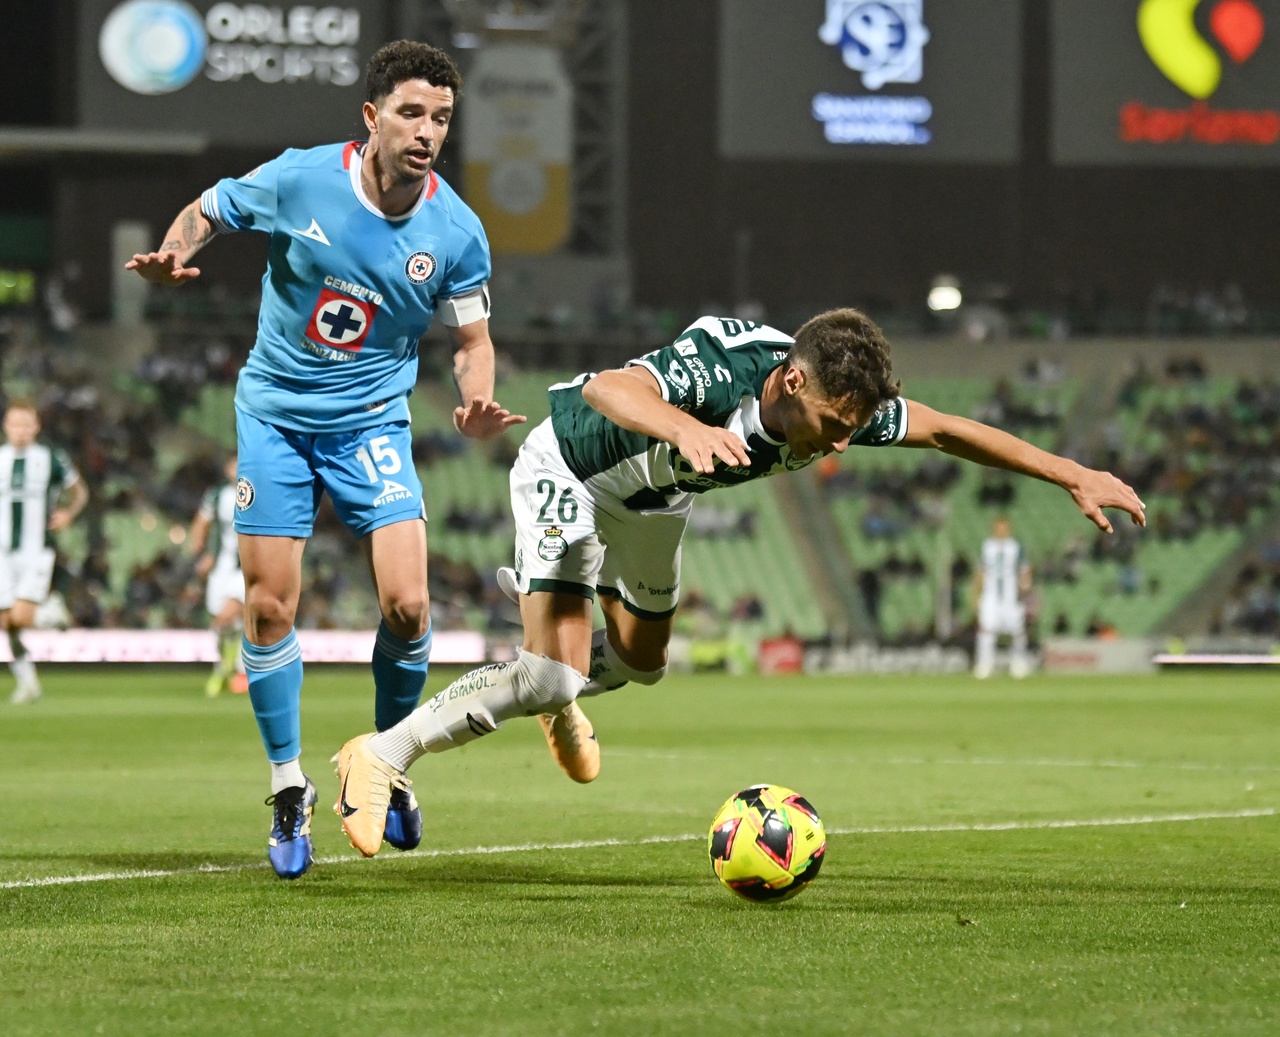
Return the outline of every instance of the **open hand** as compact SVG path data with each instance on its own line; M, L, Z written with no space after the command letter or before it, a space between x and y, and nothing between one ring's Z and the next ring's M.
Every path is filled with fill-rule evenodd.
M695 471L704 474L714 472L717 457L732 467L749 467L751 462L746 445L737 434L722 427L709 426L699 423L695 427L681 435L675 445L681 455L687 459Z
M125 266L126 269L135 271L146 280L155 284L167 286L176 286L200 276L200 268L183 266L176 252L164 250L145 254L135 254Z
M463 435L480 440L489 440L503 434L510 426L527 422L527 418L522 415L514 415L494 401L485 402L481 397L474 397L467 406L460 406L454 409L453 417L455 428Z
M1146 527L1145 505L1131 487L1109 472L1085 469L1076 484L1068 488L1083 514L1107 534L1113 532L1112 524L1102 509L1107 508L1119 508L1129 513L1134 524Z

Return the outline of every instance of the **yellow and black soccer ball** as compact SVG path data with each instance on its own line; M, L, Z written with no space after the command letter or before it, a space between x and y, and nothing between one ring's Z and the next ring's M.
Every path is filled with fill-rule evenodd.
M825 856L826 838L824 826L816 810L804 797L785 787L761 784L752 786L737 793L724 804L716 815L709 834L709 856L716 875L725 886L742 897L754 901L781 901L796 896L817 876Z

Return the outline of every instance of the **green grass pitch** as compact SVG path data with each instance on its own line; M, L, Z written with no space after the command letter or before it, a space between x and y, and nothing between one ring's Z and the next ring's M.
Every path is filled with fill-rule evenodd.
M197 670L47 671L45 699L31 708L0 706L0 1034L59 1034L852 1034L1273 1035L1280 1023L1280 681L1261 674L1180 674L1127 679L793 678L673 677L654 689L627 689L584 703L604 746L604 772L593 786L573 786L550 761L535 723L518 722L466 749L421 761L412 774L428 825L422 851L357 861L329 808L337 789L328 759L342 741L370 726L372 694L366 671L311 668L304 694L304 766L321 790L314 826L318 865L299 882L279 882L265 865L267 771L246 699L204 700ZM813 801L832 835L821 877L795 901L771 907L740 902L715 881L706 857L705 828L725 797L758 780L791 786ZM433 670L429 691L453 675Z

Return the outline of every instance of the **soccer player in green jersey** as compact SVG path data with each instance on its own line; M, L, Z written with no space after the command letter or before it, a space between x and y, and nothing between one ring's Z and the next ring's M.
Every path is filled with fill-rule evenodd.
M892 374L888 345L877 325L856 309L839 309L813 317L792 336L748 321L705 317L692 324L675 343L619 368L551 387L551 416L524 442L510 476L516 535L515 569L500 570L499 583L519 600L525 632L523 650L515 661L482 667L453 683L392 728L348 741L337 756L341 789L337 808L352 844L368 857L378 850L390 791L407 787L406 769L423 754L449 749L487 735L512 716L539 716L554 757L573 780L591 782L599 771L599 744L576 699L633 682L651 686L663 677L679 593L681 540L697 493L804 467L823 455L857 446L927 448L1055 483L1068 492L1081 512L1105 532L1113 528L1103 509L1117 507L1145 526L1144 506L1132 489L1110 473L1091 470L982 423L935 410L902 396ZM606 627L592 631L593 600L598 596Z
M41 683L20 634L34 625L37 608L49 595L55 560L52 534L67 527L88 504L89 490L65 452L37 441L41 426L36 406L27 400L11 400L3 417L4 444L0 446L0 623L7 633L12 659L10 667L17 683L10 700L14 704L30 704L41 697Z

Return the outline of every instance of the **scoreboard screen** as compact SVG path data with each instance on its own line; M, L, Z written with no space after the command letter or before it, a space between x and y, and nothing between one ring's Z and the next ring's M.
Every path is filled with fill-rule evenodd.
M722 0L720 7L719 149L724 158L867 160L1011 163L1019 150L1021 4L1014 0L791 0Z
M1268 166L1280 163L1280 0L1052 0L1053 81L1052 152L1055 163L1068 165Z
M359 109L364 97L364 67L382 41L384 4L377 0L342 0L335 4L251 4L214 0L80 0L77 75L78 123L98 129L205 134L214 144L299 146L364 136Z

